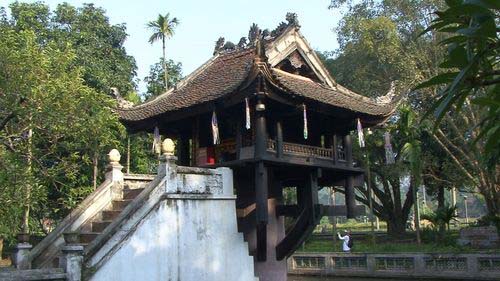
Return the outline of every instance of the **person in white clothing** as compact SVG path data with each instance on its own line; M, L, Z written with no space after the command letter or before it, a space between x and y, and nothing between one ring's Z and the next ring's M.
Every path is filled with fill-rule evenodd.
M343 252L350 252L351 250L351 248L349 246L349 242L351 238L351 231L346 231L346 235L345 236L341 236L340 233L337 233L340 240L343 240L343 244L342 246Z

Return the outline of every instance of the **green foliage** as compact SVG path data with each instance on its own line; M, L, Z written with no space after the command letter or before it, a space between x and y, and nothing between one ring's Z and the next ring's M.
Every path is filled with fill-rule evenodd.
M456 218L457 217L456 212L458 207L454 206L445 205L445 206L437 208L436 211L432 212L432 211L425 213L421 215L421 219L424 219L429 221L433 224L434 228L444 229L446 226L449 230L449 226L452 220Z
M150 71L148 76L143 79L147 84L147 91L144 95L144 99L148 100L157 96L165 92L164 83L164 76L165 78L163 67L164 63L161 57L160 62L156 63L150 67ZM167 80L169 86L174 87L182 78L182 63L176 63L172 60L168 60L166 66L168 71Z
M384 130L373 130L371 135L366 136L366 151L355 151L358 159L364 159L363 166L369 164L373 180L374 194L378 202L375 203L375 214L388 222L388 230L398 228L402 231L413 202L411 194L402 185L403 179L411 173L413 178L412 184L425 184L434 196L446 188L455 187L464 190L471 190L482 194L490 212L496 213L499 209L498 180L495 171L488 171L483 164L482 157L486 154L484 142L473 142L474 137L478 135L477 128L489 113L482 110L477 103L483 100L475 98L476 104L468 103L462 107L463 111L449 110L436 130L432 130L430 123L422 118L439 96L440 89L436 87L414 87L443 72L439 63L446 57L446 46L438 43L449 38L448 34L432 30L419 37L434 19L433 11L444 9L445 3L439 0L400 1L394 0L370 1L332 0L330 8L342 8L344 15L337 29L340 48L334 52L324 52L321 57L337 82L361 94L372 97L382 95L389 90L392 81L396 81L395 92L399 95L405 95L404 106L387 121ZM391 132L392 144L397 163L385 166L383 136L384 131ZM437 79L452 81L457 74L446 74ZM463 52L456 49L452 56L458 60ZM449 68L450 72L458 71L456 67ZM362 197L357 199L362 202L367 203ZM359 189L366 196L365 189Z
M500 234L500 216L498 215L494 215L488 214L490 215L486 215L477 220L476 225L479 226L494 226L497 228L497 232Z
M446 1L447 7L435 12L436 16L432 23L424 32L440 32L449 35L440 43L447 46L447 54L440 66L444 72L419 85L416 89L433 86L443 86L440 95L431 108L437 120L437 125L449 111L459 111L470 100L483 108L487 112L480 123L481 131L474 141L486 140L484 159L492 170L496 169L500 155L500 71L498 61L500 54L500 41L498 35L498 25L500 5L498 1L480 0L466 0L464 1Z
M61 50L68 47L75 53L75 64L81 66L82 75L86 85L103 93L109 93L111 87L117 87L121 93L127 93L133 90L135 86L133 79L136 74L136 68L135 59L126 53L124 45L127 36L125 24L111 25L103 9L96 7L92 4L85 4L81 7L77 8L67 3L59 4L52 13L47 6L41 2L29 3L15 2L9 6L12 12L10 24L16 31L27 30L32 30L36 35L39 43L51 42L58 45Z
M123 45L126 35L124 26L111 26L103 10L89 5L75 8L67 4L60 4L53 14L46 5L39 3L28 4L15 2L11 6L11 18L0 10L0 86L0 218L0 235L11 237L20 230L22 216L30 209L27 221L35 233L43 231L40 223L47 218L56 220L62 217L92 190L93 159L97 160L98 170L102 172L106 153L112 148L120 147L120 142L124 137L124 128L110 109L116 104L107 94L111 86L116 86L128 94L134 87L132 81L136 64L125 52Z

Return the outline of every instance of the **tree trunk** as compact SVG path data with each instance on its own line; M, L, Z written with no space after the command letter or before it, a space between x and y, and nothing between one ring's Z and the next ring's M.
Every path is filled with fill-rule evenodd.
M23 212L22 221L22 233L28 234L30 230L29 227L29 221L31 201L32 177L32 163L33 159L32 142L32 136L33 132L32 129L29 129L28 134L27 162L27 175L26 179L24 183L25 187L25 194L24 192L25 200L25 204Z
M437 198L438 204L438 209L441 209L445 207L445 191L444 186L440 185L438 188ZM440 223L439 226L439 230L440 238L443 239L444 239L446 228L446 227L445 223Z
M98 164L98 153L96 152L94 152L93 161L93 189L96 190L97 186L97 182Z
M169 90L168 89L168 74L166 58L166 50L165 41L165 37L162 38L163 50L163 67L164 73L165 91Z
M403 237L406 231L406 219L394 217L392 217L387 220L387 231L390 236L395 238L399 238Z
M443 185L439 186L437 196L438 205L437 208L443 208L445 205L445 190Z

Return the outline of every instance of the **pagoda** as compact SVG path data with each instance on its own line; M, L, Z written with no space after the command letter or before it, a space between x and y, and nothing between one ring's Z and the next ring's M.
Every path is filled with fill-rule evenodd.
M256 275L262 280L286 280L286 260L308 237L324 215L344 215L352 219L364 209L355 204L355 187L363 184L364 170L358 166L352 155L352 142L350 133L359 124L365 128L383 123L394 111L398 101L391 96L372 99L356 93L336 83L301 33L295 14L287 14L287 23L282 22L273 32L261 32L255 25L251 28L248 44L243 37L239 44L225 43L222 38L217 41L213 57L164 94L137 106L120 108L116 110L129 133L159 131L160 135L177 140L178 165L201 167L228 167L233 170L237 209L238 229L249 243L250 253L254 256ZM346 206L324 206L318 203L318 189L325 186L341 186L345 187ZM297 204L286 205L282 202L284 187L295 187ZM290 217L295 221L285 230L284 217Z

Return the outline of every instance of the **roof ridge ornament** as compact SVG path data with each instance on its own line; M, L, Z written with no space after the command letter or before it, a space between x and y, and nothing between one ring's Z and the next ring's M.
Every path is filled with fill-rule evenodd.
M113 87L110 88L111 92L110 94L117 102L118 108L130 108L134 106L135 105L131 102L123 98L118 89L119 88Z
M391 103L396 95L396 82L398 81L392 81L391 84L389 91L384 95L375 98L375 101L380 104L386 104Z

